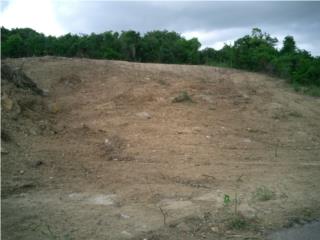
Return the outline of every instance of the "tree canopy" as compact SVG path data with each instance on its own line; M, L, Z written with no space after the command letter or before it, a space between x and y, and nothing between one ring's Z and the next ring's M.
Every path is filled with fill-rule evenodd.
M222 49L218 50L211 48L200 49L201 45L197 38L193 38L188 40L179 34L173 31L154 31L148 32L142 35L134 30L118 32L109 31L99 34L93 33L89 35L84 34L80 35L70 33L60 37L46 36L29 28L17 29L9 30L3 27L1 29L1 58L14 57L12 58L50 55L70 57L82 57L100 59L110 59L143 62L171 63L182 64L202 64L231 67L253 71L263 72L287 79L296 86L305 86L320 87L320 58L312 56L309 52L297 48L294 38L290 36L285 37L282 46L279 51L276 47L278 40L263 32L259 28L254 28L250 35L246 35L238 39L232 45L225 45Z

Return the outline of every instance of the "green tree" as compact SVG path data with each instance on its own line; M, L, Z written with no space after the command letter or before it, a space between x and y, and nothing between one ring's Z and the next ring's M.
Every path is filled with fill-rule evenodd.
M286 36L283 42L283 46L280 52L283 54L292 54L296 52L296 44L294 38L291 36Z
M132 61L136 61L138 59L137 57L139 49L140 39L140 34L137 32L131 30L129 31L123 31L120 36L119 39L121 46L121 50L122 56L124 60Z
M19 34L13 34L8 37L6 41L1 44L2 51L2 56L5 57L22 57L27 55L26 53L25 44L22 38Z

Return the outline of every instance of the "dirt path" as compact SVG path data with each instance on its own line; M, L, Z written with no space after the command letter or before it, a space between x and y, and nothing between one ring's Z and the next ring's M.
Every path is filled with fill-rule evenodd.
M22 66L28 76L49 94L43 100L49 112L45 117L29 118L21 123L26 126L12 128L8 130L14 141L2 143L9 153L2 154L2 231L4 239L163 239L196 239L214 236L239 239L247 237L254 237L263 239L267 230L297 222L309 221L320 216L320 113L320 99L295 94L284 82L263 75L228 69L198 66L129 63L125 62L45 57L4 61L11 66ZM239 229L228 224L233 218L234 198L237 193L237 211L251 225L247 228ZM186 92L193 101L173 102L182 92ZM41 120L48 122L45 132L41 126ZM230 203L225 198L226 194L231 197ZM200 224L206 227L194 228Z

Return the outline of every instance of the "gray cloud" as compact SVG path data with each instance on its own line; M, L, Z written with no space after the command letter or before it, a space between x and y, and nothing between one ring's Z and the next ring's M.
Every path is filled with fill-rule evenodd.
M221 47L223 43L232 41L249 33L253 27L258 27L274 36L278 37L280 41L287 35L291 35L295 37L298 47L311 51L315 55L320 55L319 45L320 41L320 2L203 2L199 1L187 2L156 2L152 1L136 2L85 1L62 1L48 0L53 2L54 14L55 18L58 22L59 26L63 26L64 31L74 33L84 33L88 34L92 32L98 33L111 30L116 31L127 30L132 29L143 33L153 30L162 30L164 29L176 31L187 37L198 37L204 47L206 46ZM1 11L8 7L7 1L1 7Z
M305 48L316 55L320 55L320 50L318 49L320 36L320 2L97 2L87 1L89 2L67 3L57 3L56 8L58 19L68 31L75 33L82 33L101 32L109 30L119 31L131 29L143 32L158 29L164 29L177 31L191 37L190 33L195 32L207 33L207 38L201 42L205 46L217 46L217 43L234 40L250 32L253 27L258 27L274 36L277 36L280 40L287 35L292 35L297 39L298 47Z

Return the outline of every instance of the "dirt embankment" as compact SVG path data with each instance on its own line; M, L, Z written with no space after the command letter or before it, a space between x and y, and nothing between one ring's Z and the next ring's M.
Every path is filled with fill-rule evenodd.
M199 66L130 63L114 61L44 57L40 58L8 59L3 61L1 82L2 114L2 236L6 239L211 239L264 239L268 230L310 221L320 216L320 191L317 184L320 180L320 100L293 92L283 81L258 74L228 69Z

